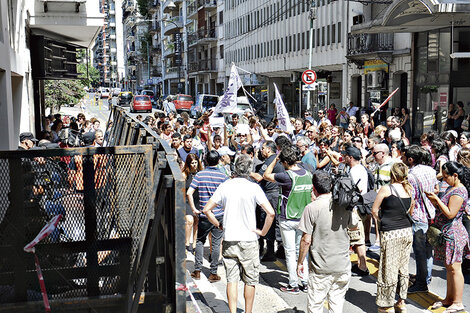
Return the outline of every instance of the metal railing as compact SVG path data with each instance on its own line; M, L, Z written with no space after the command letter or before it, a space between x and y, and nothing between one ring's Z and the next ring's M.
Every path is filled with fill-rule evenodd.
M151 144L153 148L153 187L152 196L155 200L155 213L151 222L143 252L139 274L139 282L136 286L141 286L146 278L147 291L158 294L170 312L186 312L186 296L185 291L177 290L176 286L185 285L186 281L185 272L185 262L186 258L185 249L184 219L185 211L185 182L178 163L176 151L152 129L128 114L122 107L114 106L109 119L113 121L113 127L109 134L109 145L117 146L122 145L130 146L144 144ZM134 308L138 303L138 297L134 297L133 302ZM139 294L136 289L135 293Z
M378 34L348 34L348 56L378 52L393 51L393 43L394 33L380 33Z
M205 71L216 71L217 69L216 63L216 59L205 59L201 60L189 62L188 67L188 72L192 73L196 72Z
M194 32L188 34L188 44L191 45L195 44L199 41L209 40L213 40L217 39L216 29L214 28L209 29L203 28L200 29Z

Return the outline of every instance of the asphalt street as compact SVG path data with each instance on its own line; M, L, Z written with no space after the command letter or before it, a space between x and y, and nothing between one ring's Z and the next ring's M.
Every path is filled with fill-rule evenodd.
M307 312L307 296L305 292L295 295L288 294L281 292L279 288L288 284L288 275L284 259L278 261L261 263L260 272L260 282L256 289L255 301L253 312L257 313L272 312ZM194 255L187 253L187 283L197 300L193 301L188 297L187 307L189 312L197 312L196 305L200 308L202 312L229 312L225 289L226 285L224 268L221 264L218 269L218 274L222 277L221 281L212 284L206 279L209 275L209 247L206 241L203 269L200 280L194 280L189 276L194 268ZM376 280L379 256L378 252L367 251L368 265L371 275L364 277L352 276L343 311L348 313L363 312L377 312L378 307L375 303L376 291ZM430 292L426 293L410 294L407 300L407 308L409 313L422 312L431 312L442 313L444 309L431 310L430 306L435 302L445 297L446 290L445 267L440 262L435 262L433 269L433 278L429 287ZM467 310L470 310L470 273L468 270L465 274L465 282L463 302ZM243 284L240 282L238 296L238 312L244 312L243 289ZM410 273L415 274L415 264L414 257L412 253L409 266ZM351 262L357 262L357 256L352 253ZM326 302L324 312L328 312Z

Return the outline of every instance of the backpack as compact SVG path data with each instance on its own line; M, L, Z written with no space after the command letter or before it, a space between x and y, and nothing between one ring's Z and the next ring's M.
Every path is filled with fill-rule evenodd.
M371 214L372 206L377 195L377 194L374 190L375 181L372 172L366 168L368 179L367 194L362 195L357 185L359 184L360 180L355 184L351 176L348 171L343 171L343 173L336 176L333 183L332 195L333 201L338 207L349 210L356 208L361 215Z
M339 174L334 178L332 193L333 202L337 205L336 206L342 209L352 210L359 202L361 198L361 195L357 185L359 182L355 184L348 171L347 173Z

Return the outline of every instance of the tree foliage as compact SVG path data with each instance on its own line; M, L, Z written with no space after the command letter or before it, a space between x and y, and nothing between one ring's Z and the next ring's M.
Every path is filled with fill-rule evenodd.
M148 11L148 4L149 0L137 0L139 12L143 17L145 17L147 16L149 12Z
M79 80L45 80L44 83L44 87L45 99L46 107L50 107L52 112L55 112L59 111L62 105L76 104L84 97L86 93L82 84Z
M95 87L99 85L100 79L100 74L98 70L91 65L90 61L88 61L88 79L87 76L85 50L79 50L77 56L78 61L80 62L77 66L77 71L79 74L79 79L67 80L45 80L44 83L45 103L46 107L50 107L52 112L56 112L59 111L61 106L66 105L75 105L85 96L86 92L84 88L91 86Z

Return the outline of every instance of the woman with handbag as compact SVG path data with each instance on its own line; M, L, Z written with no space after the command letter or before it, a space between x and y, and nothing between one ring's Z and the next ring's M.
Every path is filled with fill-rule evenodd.
M447 307L444 313L462 312L464 309L462 302L464 283L464 278L461 267L462 261L464 257L470 257L470 247L468 234L462 223L462 217L466 209L468 198L468 189L470 186L470 170L458 163L453 161L449 161L442 166L443 180L450 185L440 200L435 193L429 192L425 192L427 196L437 209L435 219L428 232L429 234L433 233L439 235L434 237L440 237L440 240L434 240L434 259L443 261L446 267L447 289L446 296L444 299L433 304L432 309L443 307ZM428 236L428 240L435 239Z
M376 219L380 221L380 260L377 281L377 295L376 302L379 307L378 312L406 312L405 300L407 295L409 276L409 272L408 268L413 239L411 214L413 209L414 204L412 198L412 187L408 181L408 167L403 163L399 162L392 165L390 173L391 180L389 185L382 186L379 191L372 208L372 214ZM395 304L395 293L398 292L399 298Z

